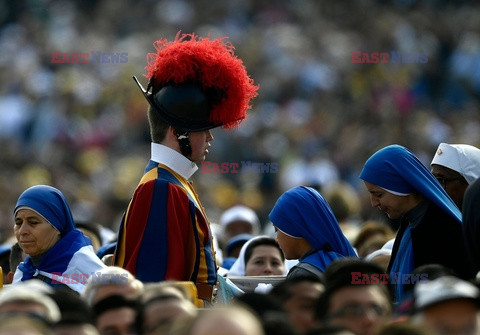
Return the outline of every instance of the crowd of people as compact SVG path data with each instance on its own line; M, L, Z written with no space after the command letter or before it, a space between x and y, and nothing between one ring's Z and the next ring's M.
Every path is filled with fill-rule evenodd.
M362 186L357 178L363 163L376 148L398 142L412 149L426 165L440 142L479 144L477 103L479 87L476 71L480 59L478 31L475 18L479 8L470 2L353 1L348 5L304 1L300 4L288 1L275 2L209 1L163 1L159 3L116 2L103 0L82 2L64 1L31 5L26 1L5 2L0 19L0 44L4 51L0 57L0 140L2 148L0 189L4 196L0 205L2 238L7 239L12 226L7 219L17 195L29 186L42 183L58 186L71 200L74 217L85 222L91 220L115 230L144 165L143 156L150 149L145 111L146 103L138 93L131 78L145 73L145 51L153 52L152 41L162 37L173 38L178 31L217 36L229 36L260 89L248 120L229 136L218 130L215 148L207 159L213 162L245 162L278 163L278 173L196 173L194 180L212 221L218 222L221 212L235 203L243 203L255 209L264 225L270 209L283 191L300 184L324 186L339 180L347 182L358 191ZM423 64L351 64L351 50L369 52L428 52L428 62ZM91 63L52 64L51 51L71 52L128 52L128 62L115 64ZM368 206L362 206L362 218L373 214Z
M4 3L0 17L0 45L5 52L0 56L0 143L2 150L0 185L0 258L4 287L0 292L0 335L22 330L26 334L259 334L368 334L480 334L479 246L478 189L480 173L480 122L478 110L480 49L480 28L474 19L480 8L471 2L354 1L348 6L333 2L163 1L143 4L103 0L78 3L71 1L29 3L23 1Z

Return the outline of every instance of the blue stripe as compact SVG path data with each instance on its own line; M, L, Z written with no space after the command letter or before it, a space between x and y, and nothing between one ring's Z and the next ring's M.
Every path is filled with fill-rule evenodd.
M158 177L156 178L161 179L176 185L180 187L186 191L186 193L191 203L192 202L201 212L200 204L197 204L197 202L195 198L193 198L191 194L186 190L184 185L171 173L167 170L163 168L158 168L157 171Z
M141 247L138 254L136 268L137 278L144 282L151 282L164 280L166 274L168 254L167 223L168 184L157 178L154 182L154 189L148 219L142 239Z
M195 253L195 263L191 279L191 281L196 282L200 266L200 258L201 252L200 247L201 245L199 237L196 219L196 210L201 211L200 205L185 188L185 186L169 171L163 168L157 168L157 180L160 179L165 182L174 184L185 190L190 202L190 214L191 215L196 248ZM214 284L217 280L215 264L211 242L212 242L210 238L208 238L208 242L204 247L205 260L208 273L208 282ZM148 166L150 169L158 167L158 163L150 162ZM166 236L166 232L160 236ZM163 254L167 255L166 249ZM156 252L162 252L161 250Z
M144 175L145 174L154 168L158 167L158 163L151 160L150 160L147 165L144 171Z
M215 284L217 280L217 276L213 252L213 248L211 244L212 240L210 238L209 241L204 247L205 255L205 260L207 264L208 278L208 283Z

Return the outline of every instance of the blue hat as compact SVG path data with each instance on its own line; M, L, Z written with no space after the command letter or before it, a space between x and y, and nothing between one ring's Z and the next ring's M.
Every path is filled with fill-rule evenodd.
M227 242L226 247L226 256L230 255L234 248L245 243L255 236L256 235L248 234L240 234L233 237Z

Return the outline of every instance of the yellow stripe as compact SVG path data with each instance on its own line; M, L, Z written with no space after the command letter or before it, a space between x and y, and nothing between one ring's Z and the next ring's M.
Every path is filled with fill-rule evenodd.
M203 206L202 206L198 196L190 182L163 164L159 164L160 167L164 168L173 174L181 183L184 188L190 195L192 199L194 199L197 205L196 207L200 209L202 213L206 220L207 224L208 233L210 238L212 251L213 255L213 260L216 265L216 252L213 243L213 236L210 227L210 222ZM208 279L208 272L206 260L206 256L204 250L205 246L201 242L201 247L199 268L197 276L197 281L200 282L207 283ZM203 241L205 237L202 230L201 230L195 216L195 223L198 234L200 241Z
M123 224L123 231L121 236L120 237L120 243L117 247L117 253L116 258L114 264L115 264L120 267L123 267L125 259L125 253L126 233L126 219ZM128 215L130 204L129 205L126 214L127 215Z
M205 210L201 204L201 203L198 196L192 186L190 182L180 175L168 167L162 164L158 164L159 167L163 168L171 173L179 180L183 187L188 193L191 197L193 199L194 199L197 206L201 211L204 216L207 220L207 222L209 222L208 218L206 214Z
M213 244L213 238L210 227L210 222L207 217L206 212L200 201L198 196L190 182L180 175L165 165L159 163L157 167L165 169L173 175L180 182L183 187L184 191L190 195L190 198L194 200L197 208L201 211L207 222L208 233L212 244L211 245L214 257L214 263L215 261L215 252ZM208 279L205 253L203 250L204 246L202 243L202 250L200 256L200 268L199 268L197 281L206 283ZM126 229L126 221L124 221L123 233L121 237L120 246L118 254L118 262L116 259L116 264L121 267L124 265L125 257ZM158 178L157 168L153 168L144 175L140 181L137 187L146 182ZM200 240L203 241L205 237L197 222L195 217L195 223ZM129 218L129 213L131 202L130 200L126 213L125 218Z

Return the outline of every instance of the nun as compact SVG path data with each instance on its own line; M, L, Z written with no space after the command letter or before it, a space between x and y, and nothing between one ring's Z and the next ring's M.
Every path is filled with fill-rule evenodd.
M459 277L466 278L471 276L471 270L466 257L465 242L462 235L462 219L461 212L437 180L412 152L402 146L394 144L383 148L376 152L366 161L360 175L369 193L372 207L377 208L385 213L389 219L400 221L400 227L397 233L387 271L393 286L394 302L400 302L407 298L404 293L404 286L408 284L415 284L412 274L414 269L422 265L434 263L440 264L453 270Z
M93 274L106 266L95 254L90 240L79 230L75 226L70 208L63 194L56 188L45 185L36 185L25 190L20 196L14 210L14 234L21 248L27 256L23 262L16 269L12 285L32 279L38 279L54 287L65 285L78 293L82 292L89 277Z
M290 269L287 278L303 276L316 276L322 279L325 268L336 259L346 257L357 257L355 250L344 235L329 205L322 195L311 187L298 186L289 190L280 196L269 215L270 219L275 227L277 240L287 259L298 259L299 263Z
M259 235L251 238L243 245L240 251L239 256L228 271L227 273L227 277L238 276L273 276L277 275L284 276L287 272L287 265L285 262L285 257L280 247L273 237L265 235Z

